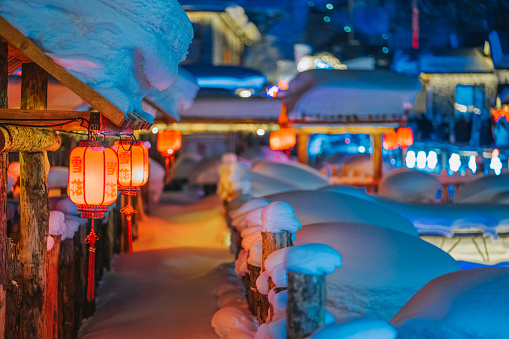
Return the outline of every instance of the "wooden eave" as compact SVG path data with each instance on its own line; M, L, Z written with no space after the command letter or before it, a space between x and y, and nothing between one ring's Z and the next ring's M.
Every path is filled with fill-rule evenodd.
M0 38L9 43L8 69L10 75L21 67L22 63L33 62L37 64L61 83L75 93L103 115L103 120L108 126L114 124L124 130L148 129L151 124L140 114L136 112L128 112L127 116L119 109L101 95L68 72L65 68L57 64L29 39L2 17L0 15ZM49 122L52 119L63 119L67 118L71 119L77 116L85 117L89 112L55 111L44 111ZM0 109L0 118L7 116L13 117L12 113L24 115L22 111L16 110L10 110ZM78 122L75 126L79 129L83 129ZM29 110L24 110L25 116L27 112L36 113ZM41 126L48 122L42 122ZM68 125L65 129L69 129Z

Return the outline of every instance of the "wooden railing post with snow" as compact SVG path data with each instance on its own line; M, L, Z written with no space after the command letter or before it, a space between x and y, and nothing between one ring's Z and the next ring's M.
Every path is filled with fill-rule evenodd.
M291 205L282 201L275 201L266 206L262 212L262 273L266 270L265 265L265 261L270 254L280 249L293 246L292 236L301 226L300 222L295 217ZM265 323L269 315L270 305L267 296L263 295L259 305L259 323ZM273 286L269 278L269 291Z
M341 256L334 249L327 245L321 244L306 244L293 247L288 251L287 263L286 265L288 272L287 307L287 339L298 339L305 338L321 327L325 325L325 276L332 273L336 268L341 266Z
M59 260L61 236L59 235L49 235L48 238L52 238L54 242L52 247L47 254L48 255L46 265L47 284L46 297L46 320L47 332L46 339L58 339L58 327L59 322L58 309L58 289L59 285L58 276L58 264Z

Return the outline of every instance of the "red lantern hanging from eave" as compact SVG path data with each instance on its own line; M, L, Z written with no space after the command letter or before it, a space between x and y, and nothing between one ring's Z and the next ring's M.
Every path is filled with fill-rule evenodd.
M292 128L281 128L280 130L271 133L269 139L270 148L273 150L286 150L290 149L295 146L296 142L296 131Z
M383 134L384 135L383 148L387 150L392 150L397 148L398 146L398 142L397 133L394 131Z
M397 129L397 140L399 145L403 148L411 146L413 143L413 132L411 128L407 127L401 127Z
M163 130L159 132L157 138L157 149L165 158L165 167L166 171L165 176L165 181L167 185L172 177L173 168L173 164L175 159L175 154L181 147L182 143L182 139L181 132L177 130Z
M128 197L127 205L119 211L125 214L128 222L128 235L129 253L131 256L132 250L132 219L131 215L137 212L130 203L129 196L135 196L140 187L148 182L149 162L148 150L150 146L147 147L143 141L134 141L131 139L124 140L116 141L114 144L117 152L119 165L118 166L118 183L120 192Z
M89 250L89 264L87 298L90 302L94 297L95 278L94 276L95 250L95 242L99 239L94 230L94 218L103 218L103 212L107 210L109 205L113 204L117 200L118 192L118 171L117 173L118 161L117 154L110 148L108 143L95 141L81 141L78 146L71 151L69 162L70 166L67 192L70 200L78 206L78 210L82 212L82 217L92 219L91 231L85 241L90 245Z

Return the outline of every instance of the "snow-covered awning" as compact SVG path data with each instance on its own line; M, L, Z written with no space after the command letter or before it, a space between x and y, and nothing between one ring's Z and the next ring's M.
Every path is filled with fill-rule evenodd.
M421 87L421 82L416 78L384 70L367 71L361 70L310 70L298 74L296 78L290 82L289 87L283 98L287 102L290 120L355 122L359 121L368 122L379 122L400 119L405 109L413 105L415 98Z
M5 21L0 36L6 34L4 28L11 24L17 31L7 40L59 80L108 117L108 110L97 106L91 101L91 89L99 94L100 98L115 106L124 117L116 115L112 121L118 124L132 118L143 119L151 124L153 118L142 110L142 99L150 88L165 90L172 84L176 77L178 64L184 59L193 34L191 23L182 8L176 0L155 1L151 0L92 0L85 3L75 0L64 1L56 0L0 0L0 14ZM29 48L17 39L11 38L20 32L35 44ZM86 87L79 85L72 87L65 82L72 75ZM36 59L29 54L38 48L38 53L43 52L42 58Z
M491 73L494 69L493 63L491 59L483 54L478 48L466 48L462 49L452 49L429 52L424 52L416 56L414 51L407 52L405 51L397 51L394 55L392 69L398 72L410 74L429 73Z

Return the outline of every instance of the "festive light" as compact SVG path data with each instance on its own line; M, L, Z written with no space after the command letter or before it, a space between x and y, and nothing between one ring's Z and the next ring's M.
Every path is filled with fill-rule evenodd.
M295 146L296 142L296 131L292 128L281 128L279 131L273 132L270 135L269 140L270 148L274 150L285 150L290 149Z
M383 147L387 150L392 150L397 148L398 146L398 144L397 133L394 131L386 133L384 135Z
M95 141L81 141L77 147L71 151L69 162L70 166L67 192L70 200L78 206L78 210L82 212L82 217L92 219L91 231L85 241L90 245L89 250L89 264L87 298L90 302L94 297L95 278L94 275L95 267L95 242L99 239L94 230L94 218L103 218L103 212L108 210L108 205L112 204L116 201L118 194L117 184L118 178L118 161L117 154L110 148L108 143Z
M434 151L430 151L427 156L427 160L426 160L428 168L429 168L432 170L434 170L435 169L438 162L438 154Z
M157 144L157 149L165 158L165 181L167 185L172 177L173 168L173 164L175 159L175 154L181 147L182 143L182 139L181 132L177 130L163 130L158 133Z
M426 166L426 158L427 160L426 153L423 151L419 151L417 154L416 160L417 168L422 169L424 169Z
M401 127L397 129L397 140L399 145L403 148L411 146L413 143L413 132L411 128L407 127Z
M414 151L408 151L405 158L405 163L408 169L409 168L414 168L416 164L416 155Z
M120 192L125 195L130 196L134 196L142 185L146 184L148 180L149 166L148 148L144 142L140 141L134 141L130 139L123 139L125 140L116 141L114 145L117 151L118 159L118 183ZM128 222L128 234L129 254L132 254L132 219L131 215L138 212L130 205L129 198L127 204L127 205L119 211L125 214Z

